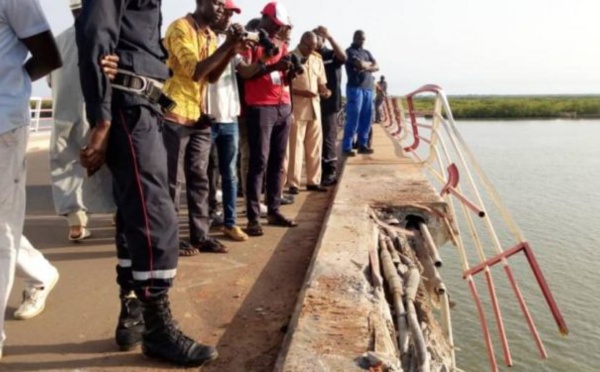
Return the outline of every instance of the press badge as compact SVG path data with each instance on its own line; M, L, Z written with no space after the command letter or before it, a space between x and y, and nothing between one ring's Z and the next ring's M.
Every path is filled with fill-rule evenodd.
M270 73L270 75L273 85L282 85L281 74L280 76L280 71L274 71Z

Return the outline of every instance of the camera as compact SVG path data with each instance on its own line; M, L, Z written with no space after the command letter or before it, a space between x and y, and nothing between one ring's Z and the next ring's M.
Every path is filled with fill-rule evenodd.
M293 75L296 76L302 75L304 72L303 64L307 63L307 58L303 57L300 57L295 54L289 54L282 58L292 63L292 67L289 72Z
M280 50L277 45L276 45L270 40L269 35L267 31L263 29L256 31L242 30L241 32L233 28L229 29L234 32L235 36L242 38L246 41L251 41L256 43L264 48L267 57L272 57L278 54Z
M272 57L278 54L280 50L270 39L268 33L263 29L258 30L260 31L254 32L250 31L246 31L244 36L246 40L249 40L255 42L264 48L265 52L268 57Z

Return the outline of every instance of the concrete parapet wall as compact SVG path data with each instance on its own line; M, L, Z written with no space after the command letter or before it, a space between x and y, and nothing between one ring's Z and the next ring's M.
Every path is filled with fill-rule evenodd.
M356 371L361 370L356 361L367 351L376 351L381 337L392 339L391 335L385 335L387 330L381 310L382 304L370 282L369 259L369 249L377 246L376 226L369 216L370 208L384 206L391 207L444 205L442 200L421 172L420 167L402 155L402 151L380 126L375 126L373 141L374 154L347 159L339 185L310 267L275 370L288 372L295 371Z

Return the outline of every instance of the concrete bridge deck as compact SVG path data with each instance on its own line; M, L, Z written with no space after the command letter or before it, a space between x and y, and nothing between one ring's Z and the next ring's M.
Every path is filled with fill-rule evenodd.
M350 371L358 369L353 360L373 347L372 313L375 303L366 294L369 290L365 270L368 265L368 246L373 243L373 225L367 214L369 206L439 203L439 199L416 166L406 158L381 127L375 125L373 145L377 153L349 159L337 189L328 193L301 192L295 204L284 208L285 213L296 218L301 226L290 230L265 226L266 236L243 243L228 242L232 252L226 255L203 254L197 257L181 259L178 278L171 295L175 314L183 329L200 340L217 346L221 355L220 360L202 370L235 372L256 371ZM82 244L72 244L66 240L66 221L54 215L50 188L46 137L35 134L30 143L28 174L28 201L25 234L60 270L61 279L49 299L44 313L29 321L13 321L12 313L20 301L21 282L16 280L7 313L7 339L0 371L152 371L173 370L170 366L143 359L139 350L126 353L117 352L112 336L118 313L117 288L114 278L115 255L109 215L96 216L91 219L92 239ZM185 235L185 218L179 223Z
M60 271L61 279L48 300L46 310L38 317L28 321L15 321L11 315L20 302L22 284L16 279L6 315L7 340L4 349L4 356L0 363L0 371L151 371L174 370L168 365L155 363L142 357L139 350L123 353L117 351L112 338L118 312L117 286L115 282L115 257L113 241L114 230L108 215L92 216L90 226L95 237L81 245L68 242L66 222L55 215L51 197L47 149L48 135L36 134L31 137L28 164L28 200L25 234ZM221 356L217 362L207 367L202 371L272 371L295 305L333 193L310 193L302 191L294 205L282 207L285 213L296 218L301 226L289 230L265 225L265 236L243 243L227 242L232 251L226 255L203 254L197 257L181 259L178 278L171 294L174 313L182 328L198 339L217 346ZM185 235L186 229L183 217L180 225ZM245 226L246 220L240 217L239 223Z

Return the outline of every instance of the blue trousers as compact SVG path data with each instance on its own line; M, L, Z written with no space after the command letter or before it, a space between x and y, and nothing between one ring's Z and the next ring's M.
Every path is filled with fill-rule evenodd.
M342 142L342 151L347 152L352 150L352 143L355 136L357 136L359 146L367 147L370 129L372 124L373 104L373 91L370 89L366 89L347 86L346 91L346 121L344 129L344 134Z
M237 123L213 123L212 128L212 141L216 146L218 154L218 162L222 183L224 218L224 226L229 227L236 225L236 213L237 191L238 184L237 175L237 161L239 138L239 131Z

